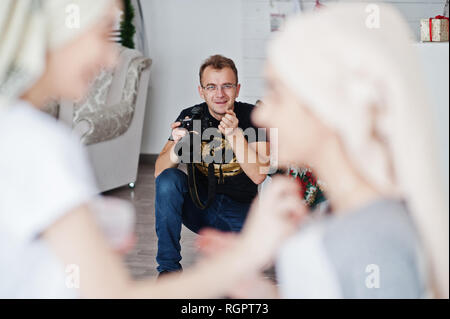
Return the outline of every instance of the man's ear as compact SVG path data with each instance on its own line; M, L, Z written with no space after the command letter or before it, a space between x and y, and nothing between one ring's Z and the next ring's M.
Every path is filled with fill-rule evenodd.
M206 100L204 94L203 90L201 86L201 85L198 86L198 90L200 97L204 100Z
M241 84L238 84L236 88L236 98L239 97L240 90L241 88Z

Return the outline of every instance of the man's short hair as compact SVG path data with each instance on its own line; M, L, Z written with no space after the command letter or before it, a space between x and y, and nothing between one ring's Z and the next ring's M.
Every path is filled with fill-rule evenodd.
M234 62L232 60L221 55L213 55L204 61L200 68L199 76L200 78L200 84L203 85L202 80L202 76L204 72L205 69L210 66L214 69L217 70L221 70L228 67L229 68L234 72L236 79L236 84L238 84L238 72Z

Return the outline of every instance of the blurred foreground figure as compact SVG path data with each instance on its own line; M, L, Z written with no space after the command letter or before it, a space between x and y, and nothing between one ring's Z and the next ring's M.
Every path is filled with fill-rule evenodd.
M269 47L268 79L269 88L264 106L254 113L256 124L269 127L279 127L279 141L292 141L279 146L280 162L293 158L310 163L327 186L327 194L334 217L307 226L287 244L280 256L279 268L281 285L285 297L302 297L393 298L430 296L427 292L433 291L434 296L448 298L449 272L448 194L445 189L437 158L437 139L433 134L431 108L420 72L420 63L410 43L410 30L400 14L392 6L378 5L379 13L365 5L335 5L294 19Z
M115 2L111 0L2 0L0 4L0 235L0 298L204 298L221 296L250 274L258 272L272 257L281 240L294 230L297 221L304 213L293 182L282 179L273 183L272 190L274 196L264 202L265 207L270 208L269 214L253 205L235 248L201 261L182 275L168 275L156 283L151 280L136 282L132 280L122 262L120 255L133 245L132 222L129 208L115 200L105 202L97 198L98 193L83 148L67 127L62 126L40 110L51 98L80 99L87 91L90 80L103 68L112 68L117 60L117 47L108 40L115 21ZM272 231L260 238L268 224ZM282 196L284 204L281 208L278 204Z
M365 5L328 5L327 7L291 20L283 31L278 34L269 47L266 75L268 85L264 101L253 113L254 123L260 127L278 127L278 160L281 165L308 163L313 167L317 177L325 183L325 195L329 201L331 213L324 217L313 214L303 222L299 231L283 248L279 255L277 266L280 296L284 298L410 298L433 297L448 298L449 272L448 193L438 164L437 139L433 134L432 109L428 101L419 68L419 62L410 41L412 37L406 23L398 12L390 6L376 5L376 11ZM248 297L274 296L274 289L256 277L243 283L233 296ZM201 239L204 253L213 253L214 246L224 249L225 243L234 241L230 236L211 231ZM261 291L267 287L267 296Z

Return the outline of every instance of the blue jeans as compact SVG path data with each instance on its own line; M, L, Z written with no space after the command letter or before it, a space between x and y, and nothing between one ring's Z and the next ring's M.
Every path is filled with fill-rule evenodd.
M158 239L158 250L156 260L159 266L157 268L158 272L167 271L175 271L181 269L181 250L180 241L182 224L192 231L198 233L203 227L210 227L225 231L239 232L243 225L251 204L246 204L237 202L225 195L220 194L216 194L215 198L211 205L205 210L199 209L193 202L189 193L187 175L177 168L171 168L163 171L156 179L155 213L156 221L156 231ZM199 189L199 196L202 202L206 202L206 190Z

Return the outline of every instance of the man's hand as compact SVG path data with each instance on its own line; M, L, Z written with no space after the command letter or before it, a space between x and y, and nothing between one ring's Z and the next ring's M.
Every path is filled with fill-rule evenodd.
M176 122L171 124L172 133L172 137L175 143L176 143L184 137L188 132L185 128L179 128L179 127L181 124L181 122Z
M247 176L256 184L262 183L266 177L267 168L269 165L268 151L267 144L257 150L250 147L242 129L238 127L239 121L234 111L230 110L227 110L226 114L222 119L218 127L219 131L223 134L233 150L236 157L237 161ZM258 155L260 151L262 152L261 157L265 161L260 161ZM260 141L258 144L262 144Z
M231 110L227 110L225 115L222 119L218 127L220 132L226 137L232 136L236 131L238 127L239 121L237 118L235 113Z
M171 140L168 141L159 155L155 163L155 171L154 175L156 179L165 169L177 167L179 163L178 157L174 151L177 144L180 140L188 134L187 130L183 128L180 128L182 122L178 121L170 125L172 130L171 135Z

